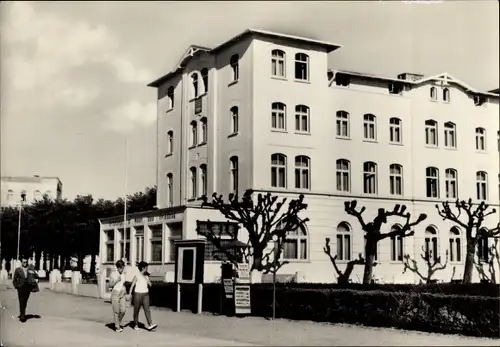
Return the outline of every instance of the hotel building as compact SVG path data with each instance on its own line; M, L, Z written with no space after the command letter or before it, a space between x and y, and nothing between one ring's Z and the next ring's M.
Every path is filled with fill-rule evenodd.
M445 72L432 76L403 72L393 78L327 68L327 57L342 45L300 37L250 29L214 48L190 46L174 70L148 85L157 89L157 210L128 215L125 231L122 216L101 220L101 269L112 270L114 261L124 257L131 265L141 258L149 262L151 274L173 282L174 240L203 238L196 233L196 220L226 221L216 211L200 208L199 197L216 192L225 196L232 192L242 193L247 189L293 198L304 193L308 208L303 215L310 218L307 227L293 235L285 246L284 256L291 262L278 272L281 280L294 278L303 282L335 282L337 276L329 259L323 252L324 239L329 237L340 268L364 251L364 235L357 220L344 212L344 201L356 199L359 205L366 206L365 218L372 219L378 208L392 209L395 204L404 204L416 219L421 212L429 217L415 228L414 237L389 239L380 241L374 275L379 282L418 282L418 276L411 272L403 273L402 255L409 254L418 261L421 269L426 269L420 257L424 246L444 258L448 250L448 267L434 276L437 280L450 281L454 267L454 279L462 278L465 259L465 238L461 229L438 216L435 205L445 200L472 199L477 202L486 201L494 207L499 205L499 97L498 92L480 91ZM220 275L220 263L213 258L213 246L206 245L205 282L216 281ZM495 227L499 220L498 212L487 217L484 226ZM361 281L363 266L356 266L351 278L354 282ZM387 231L398 227L402 220L394 217L386 226Z

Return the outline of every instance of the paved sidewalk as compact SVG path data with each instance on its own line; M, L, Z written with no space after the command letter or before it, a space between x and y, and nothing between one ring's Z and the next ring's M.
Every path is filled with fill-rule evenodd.
M298 346L329 345L348 345L352 346L369 345L390 345L433 346L443 345L464 346L500 346L499 340L466 337L451 335L432 334L409 331L317 323L305 321L295 321L283 320L269 321L259 317L233 318L208 314L198 315L186 312L177 313L163 308L152 308L153 321L160 324L156 332L136 332L127 327L122 334L115 333L105 326L112 321L111 305L100 300L55 293L45 290L31 296L28 306L28 313L41 315L41 319L31 319L23 324L4 314L2 336L5 347L38 346L64 347L91 346L113 347L118 346L243 346L260 345L273 346L293 345ZM17 296L15 290L4 290L0 289L0 297L7 309L12 315L17 315ZM123 322L129 322L133 316L130 308ZM144 322L143 312L140 318Z

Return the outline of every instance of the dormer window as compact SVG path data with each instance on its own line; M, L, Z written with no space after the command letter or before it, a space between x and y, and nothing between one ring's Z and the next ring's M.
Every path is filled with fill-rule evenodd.
M391 94L401 94L403 90L403 84L396 82L390 82L388 87L390 95Z
M346 87L349 86L350 82L350 78L348 75L337 73L335 78L337 87L338 86L342 86Z

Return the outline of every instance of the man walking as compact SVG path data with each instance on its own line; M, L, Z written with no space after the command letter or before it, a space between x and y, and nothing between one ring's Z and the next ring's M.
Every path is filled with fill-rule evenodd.
M111 289L111 302L114 316L115 332L123 332L123 328L121 324L126 312L126 295L125 280L125 276L124 272L125 264L123 260L118 260L115 265L116 265L116 271L111 274L110 279L109 285Z
M38 286L35 280L39 278L37 273L35 272L33 268L28 268L28 261L27 257L22 257L21 262L21 266L17 268L14 273L13 280L13 287L17 290L18 294L20 313L19 317L21 322L26 322L26 309L29 297L32 291L37 291Z

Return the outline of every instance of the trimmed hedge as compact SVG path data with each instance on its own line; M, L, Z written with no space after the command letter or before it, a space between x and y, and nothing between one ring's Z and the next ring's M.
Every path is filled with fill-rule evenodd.
M340 288L336 285L290 284L278 284L276 290L276 317L281 318L322 322L357 324L378 327L392 327L402 329L486 337L500 337L500 297L493 295L469 295L470 292L492 294L500 287L486 284L416 285L347 285L351 288ZM272 284L252 284L251 294L252 316L272 317ZM221 306L221 284L210 283L203 286L203 311L217 314L223 312L232 314L225 299ZM176 286L171 283L155 283L150 289L151 305L176 309ZM182 285L181 306L183 310L196 311L197 286L192 285ZM464 295L439 293L437 286L441 286L441 291L460 293L468 293Z

